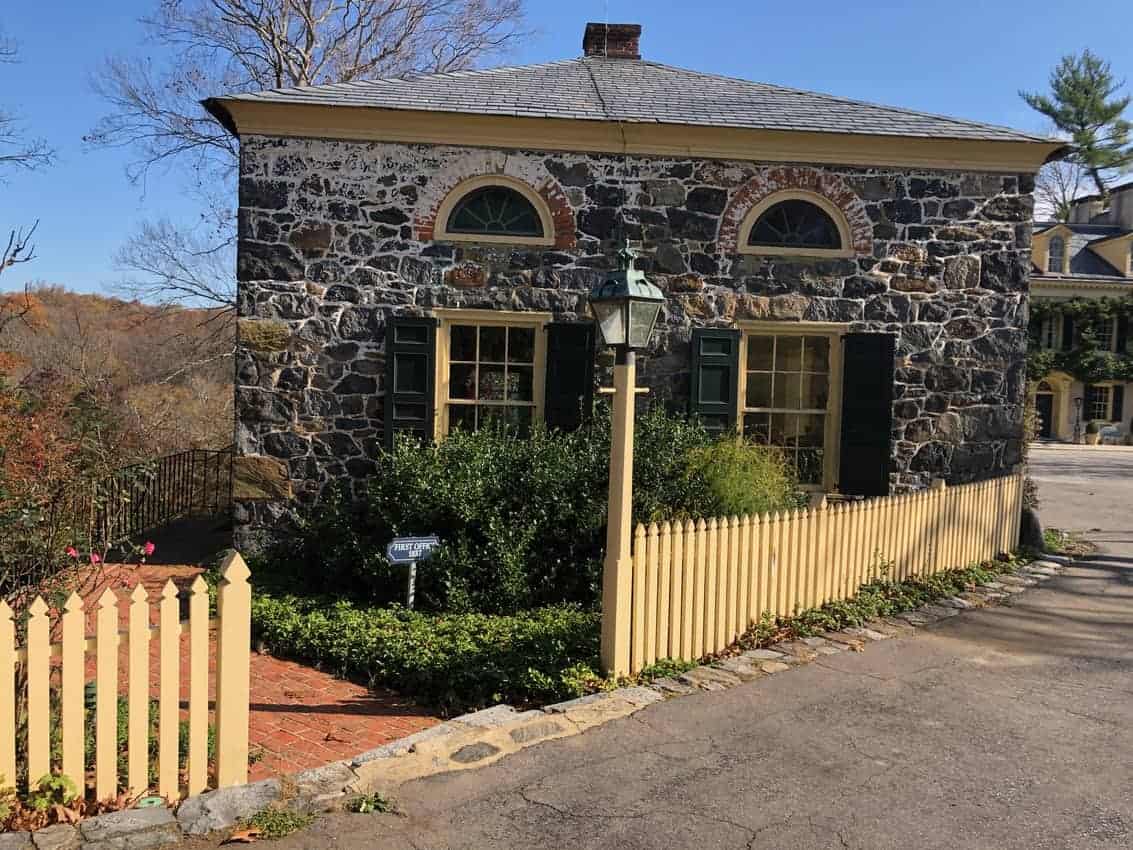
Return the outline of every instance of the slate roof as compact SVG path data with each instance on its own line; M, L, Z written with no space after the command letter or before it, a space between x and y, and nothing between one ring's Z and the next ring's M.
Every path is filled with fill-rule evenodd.
M1107 261L1088 247L1091 243L1103 241L1128 234L1130 231L1114 225L1080 224L1063 224L1072 232L1067 245L1070 254L1069 275L1062 275L1048 272L1038 267L1034 269L1038 276L1054 278L1077 277L1092 277L1117 278L1123 282L1133 283L1133 281ZM1035 233L1041 233L1059 225L1059 222L1036 222Z
M272 90L204 101L215 115L223 100L358 107L542 118L594 120L758 129L1023 142L1050 142L1049 138L1002 127L683 69L647 60L591 56L540 64Z

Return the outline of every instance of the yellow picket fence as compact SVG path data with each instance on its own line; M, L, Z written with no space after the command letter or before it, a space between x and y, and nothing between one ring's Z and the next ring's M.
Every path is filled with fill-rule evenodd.
M83 598L73 592L63 606L56 632L61 642L51 643L52 627L49 605L39 596L27 607L25 639L18 642L13 610L5 600L0 605L0 785L14 785L18 760L26 760L26 774L32 784L51 772L63 773L83 788L90 769L97 800L112 798L122 790L139 795L150 789L150 691L157 690L156 792L170 800L208 788L209 663L210 631L215 629L215 786L222 787L247 782L251 593L248 569L240 555L231 553L222 565L215 620L209 620L208 585L199 575L188 590L188 621L181 622L178 589L167 581L156 603L156 626L151 626L151 602L140 584L129 596L127 630L119 631L119 597L108 587L95 603L93 636L88 637ZM85 765L84 738L88 728L84 692L88 679L88 657L94 661L94 764ZM118 719L120 672L126 672L124 694L127 711L126 776L119 777ZM179 770L179 732L183 700L187 700L188 754L184 785ZM188 693L181 693L181 635L187 635ZM27 718L23 746L17 735L19 715ZM57 764L52 759L52 725L57 724ZM151 641L156 641L156 678L151 667ZM26 692L17 693L17 681L26 681Z
M820 502L816 507L768 514L637 526L633 542L629 642L629 672L634 673L662 658L694 660L727 647L765 613L781 617L853 595L862 584L879 577L882 570L898 580L960 567L1013 550L1018 540L1023 478L1019 473L980 482L948 487L941 481L927 491L860 501Z

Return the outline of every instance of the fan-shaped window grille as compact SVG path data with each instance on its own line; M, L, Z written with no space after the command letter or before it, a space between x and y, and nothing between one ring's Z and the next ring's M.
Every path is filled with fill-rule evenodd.
M815 204L799 199L790 199L774 204L761 214L751 229L748 244L755 247L766 247L812 249L839 249L843 246L837 225L828 213Z
M446 228L448 233L476 235L538 237L544 236L543 226L537 211L530 201L517 191L505 186L486 186L472 191L458 201L449 216Z

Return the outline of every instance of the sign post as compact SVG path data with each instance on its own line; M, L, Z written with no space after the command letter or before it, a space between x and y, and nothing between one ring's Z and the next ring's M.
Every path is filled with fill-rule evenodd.
M440 539L435 535L396 538L387 545L386 554L391 564L403 564L408 565L408 578L406 602L407 608L413 609L415 599L416 568L418 561L429 559L434 549L440 545Z

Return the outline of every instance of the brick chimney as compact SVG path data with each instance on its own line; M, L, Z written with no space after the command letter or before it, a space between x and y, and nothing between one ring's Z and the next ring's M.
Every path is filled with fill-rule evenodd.
M583 44L584 56L589 57L598 57L607 56L611 58L632 59L640 59L639 45L642 27L638 24L610 24L590 22L586 27Z

